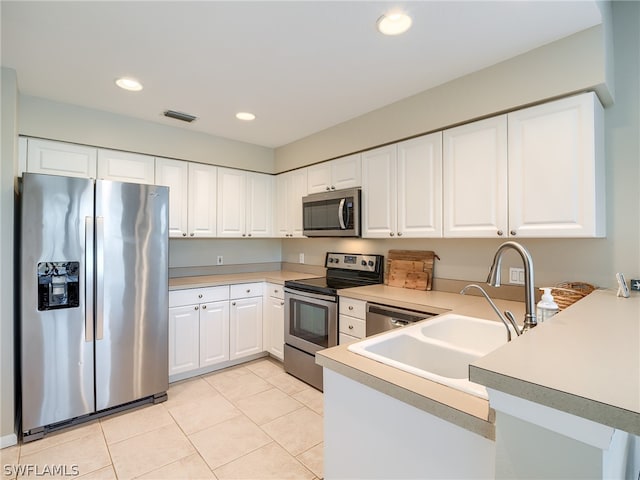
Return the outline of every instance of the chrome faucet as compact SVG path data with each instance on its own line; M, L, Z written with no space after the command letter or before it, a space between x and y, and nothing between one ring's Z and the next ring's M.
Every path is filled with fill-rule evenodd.
M484 289L480 286L476 284L469 284L462 289L459 293L464 295L469 288L474 288L478 289L489 303L492 308L498 316L504 325L507 331L507 340L511 341L512 337L511 334L510 323L513 328L518 336L522 334L518 326L512 313L508 311L503 315L489 296Z
M525 306L526 312L522 332L526 331L536 326L537 322L535 309L534 278L533 262L530 254L526 248L516 242L509 241L504 243L498 248L493 261L487 281L490 286L496 287L500 287L500 282L501 262L502 256L506 250L511 249L515 250L523 260L525 277ZM505 312L505 315L511 320L514 315L510 312Z

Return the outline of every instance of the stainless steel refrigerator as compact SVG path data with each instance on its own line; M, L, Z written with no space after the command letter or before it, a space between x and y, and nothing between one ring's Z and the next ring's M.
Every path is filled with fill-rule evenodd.
M20 263L20 324L21 428L24 441L34 440L55 429L145 402L165 400L168 387L168 187L123 183L109 181L24 173L21 190Z

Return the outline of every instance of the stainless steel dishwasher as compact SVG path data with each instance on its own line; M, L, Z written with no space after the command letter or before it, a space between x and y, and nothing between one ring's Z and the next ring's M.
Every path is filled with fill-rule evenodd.
M367 303L366 316L366 337L397 328L402 327L407 325L437 315L435 314L394 307L372 303Z

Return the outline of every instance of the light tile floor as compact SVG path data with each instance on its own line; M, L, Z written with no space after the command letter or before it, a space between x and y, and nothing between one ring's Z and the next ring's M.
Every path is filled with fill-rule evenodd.
M282 364L269 358L265 358L231 368L171 384L166 402L148 406L49 435L41 440L0 450L3 467L3 480L16 478L5 466L37 465L39 474L54 465L68 466L59 478L70 478L71 469L76 467L80 479L220 479L322 479L323 439L323 394L284 372ZM57 478L50 474L40 478Z

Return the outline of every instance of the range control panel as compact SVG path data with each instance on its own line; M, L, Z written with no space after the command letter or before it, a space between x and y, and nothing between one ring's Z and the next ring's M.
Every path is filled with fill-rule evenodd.
M79 262L42 262L38 264L37 278L38 284L38 310L43 311L57 309L79 307Z
M350 270L374 272L378 271L383 257L379 255L348 254L340 253L327 253L325 263L325 267L330 268L337 268Z

